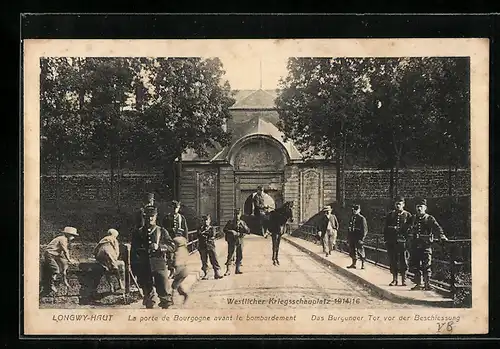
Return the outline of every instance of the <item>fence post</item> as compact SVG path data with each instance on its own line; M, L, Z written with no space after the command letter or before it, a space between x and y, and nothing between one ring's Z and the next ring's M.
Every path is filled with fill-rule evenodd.
M379 259L379 237L377 234L376 239L376 243L375 250L376 252L375 265L378 265Z
M450 260L450 288L451 298L454 299L456 291L456 286L455 273L456 275L455 268L456 261L455 254L455 244L457 243L452 242L448 243L451 244L449 249L450 251L449 262Z
M127 243L123 244L125 248L124 265L125 263L125 294L129 294L130 292L130 249L131 245Z

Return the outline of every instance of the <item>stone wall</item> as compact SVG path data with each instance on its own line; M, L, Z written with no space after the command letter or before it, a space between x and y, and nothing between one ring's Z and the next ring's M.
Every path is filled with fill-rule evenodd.
M113 193L113 198L111 196L111 184L109 172L103 172L96 173L85 173L66 175L60 175L59 192L59 199L62 201L109 201L117 197L119 187L120 198L126 201L140 201L146 191L152 191L160 194L167 191L167 186L165 183L163 174L159 172L140 173L136 172L130 172L124 173L119 179L117 175L114 176ZM43 175L40 180L41 182L41 201L50 202L56 200L57 177L54 175Z
M59 196L61 201L107 201L111 200L110 179L108 172L93 174L83 174L61 175ZM423 196L428 197L443 197L448 196L449 174L447 169L413 169L400 171L399 188L399 194L409 197ZM346 170L346 199L366 199L387 198L389 195L390 171L367 169L369 170ZM159 193L166 190L162 172L140 173L123 173L120 184L120 194L123 201L137 201L141 199L143 193L150 190ZM219 181L218 186L228 201L221 202L224 218L228 218L232 211L224 206L233 206L234 179L232 175L232 168L221 168L219 175ZM454 196L470 196L470 170L459 169L456 173L452 171L452 192ZM41 202L52 202L56 196L56 176L41 176ZM296 181L300 178L296 168L286 172L286 177L293 177ZM335 171L328 171L325 175L326 177L335 175ZM289 198L285 198L285 201L295 197L295 193ZM192 177L194 184L196 177ZM331 194L335 194L333 187ZM324 202L329 201L326 197ZM117 182L115 178L115 189Z
M399 172L399 187L398 194L408 197L444 197L448 196L449 188L449 174L448 169L406 169ZM346 199L370 199L385 198L389 197L390 183L390 171L386 170L379 170L368 169L364 170L347 170L345 174L346 184ZM456 172L453 170L451 179L453 196L466 196L470 195L470 171L466 169L460 169Z

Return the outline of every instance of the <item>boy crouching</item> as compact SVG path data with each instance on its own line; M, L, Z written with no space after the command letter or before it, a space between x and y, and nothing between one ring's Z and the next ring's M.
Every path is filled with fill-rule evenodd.
M57 289L55 286L55 282L57 275L61 274L63 283L69 288L69 284L67 278L67 271L69 264L73 264L73 262L70 258L69 251L69 242L79 235L76 228L72 227L66 227L60 232L63 234L53 239L46 247L44 253L44 258L42 266L42 284L43 286L42 295L47 295L51 292L57 293Z

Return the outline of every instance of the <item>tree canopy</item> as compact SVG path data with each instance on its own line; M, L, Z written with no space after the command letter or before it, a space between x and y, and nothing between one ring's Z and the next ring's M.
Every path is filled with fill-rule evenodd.
M161 164L163 168L171 169L173 162L188 148L192 148L202 156L213 144L226 145L231 136L223 129L224 121L230 117L229 108L234 102L228 82L222 79L224 72L220 59L184 58L143 58L109 57L66 58L42 58L41 63L41 128L42 162L46 165L58 165L78 158L108 163L113 178L113 171L128 161L136 164L141 162Z

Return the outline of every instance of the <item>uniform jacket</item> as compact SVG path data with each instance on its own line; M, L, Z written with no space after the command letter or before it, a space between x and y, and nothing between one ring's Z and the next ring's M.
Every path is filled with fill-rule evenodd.
M240 219L238 223L234 220L235 219L228 221L223 230L224 234L225 234L225 238L228 243L234 243L238 245L242 244L244 235L249 234L250 230L246 223ZM230 231L232 230L236 231L236 234Z
M400 211L396 210L392 210L386 217L385 221L384 232L384 237L385 241L390 243L401 242L406 242L408 235L412 222L412 215L408 211L404 210Z
M322 213L322 215L318 220L317 227L318 231L324 234L327 230L329 222L330 223L332 228L336 230L340 229L339 228L339 223L335 214L332 213L328 216Z
M163 226L168 232L172 239L178 235L183 235L187 240L188 236L188 228L186 220L183 215L179 213L175 218L173 214L166 215L163 221Z
M132 269L149 264L151 267L151 271L163 270L166 269L166 260L169 254L173 253L175 249L174 242L165 229L157 225L155 225L149 229L145 226L138 229L132 234L131 243L131 254L130 256ZM154 243L158 244L159 248L155 250L151 250L151 244Z
M413 218L412 227L411 229L413 234L414 242L416 245L416 247L425 248L430 248L433 241L438 239L445 238L445 235L442 228L433 216L428 214L422 215L415 215Z
M215 247L215 228L211 226L206 227L202 226L197 230L198 248L201 249L214 249Z
M366 219L363 215L359 214L356 214L351 216L349 223L348 232L348 237L352 239L361 240L365 238L368 233L368 227Z
M257 192L252 195L252 213L255 215L259 215L266 211L266 206L267 208L268 206L270 210L276 209L273 203L274 202L269 194L265 193L265 192L260 195Z

